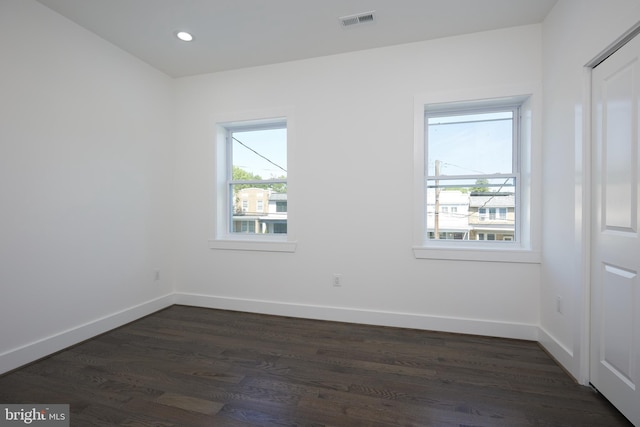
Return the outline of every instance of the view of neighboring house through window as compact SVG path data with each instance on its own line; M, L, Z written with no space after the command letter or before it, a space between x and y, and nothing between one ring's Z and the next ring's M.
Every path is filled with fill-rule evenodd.
M262 234L287 234L287 129L284 121L274 123L248 123L227 128L227 185L229 201L228 209L230 233Z
M427 109L425 113L426 225L426 240L462 240L492 242L517 241L518 200L519 182L518 141L519 109L517 105L457 110L443 109Z

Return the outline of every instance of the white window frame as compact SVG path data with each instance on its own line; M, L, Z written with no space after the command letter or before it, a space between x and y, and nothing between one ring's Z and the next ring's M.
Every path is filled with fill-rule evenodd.
M539 180L540 158L540 87L536 85L522 85L524 86L492 87L415 95L414 100L414 238L413 248L414 256L419 259L437 259L496 262L541 263L539 238L540 232L541 201ZM458 111L466 109L486 108L520 104L520 131L517 155L520 175L517 184L521 185L516 195L516 231L519 241L495 242L426 239L426 182L427 172L425 138L426 125L425 112L429 109L435 111Z
M291 203L293 187L295 195L295 185L292 186L292 173L295 169L294 161L295 125L293 109L289 107L265 110L240 112L216 115L213 120L214 125L212 151L213 176L211 180L213 184L211 202L211 224L212 236L209 240L210 249L229 250L278 252L295 252L297 245L294 232L295 228L295 203ZM279 124L286 124L287 136L287 234L245 234L232 232L231 215L233 199L229 192L227 171L229 167L230 150L227 138L230 129L236 129L247 127L273 126Z

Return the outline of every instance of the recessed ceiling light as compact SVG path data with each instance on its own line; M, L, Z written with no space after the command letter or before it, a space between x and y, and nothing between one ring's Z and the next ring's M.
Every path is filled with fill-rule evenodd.
M181 40L187 42L189 42L193 40L193 36L189 32L183 31L180 31L176 32L176 37Z

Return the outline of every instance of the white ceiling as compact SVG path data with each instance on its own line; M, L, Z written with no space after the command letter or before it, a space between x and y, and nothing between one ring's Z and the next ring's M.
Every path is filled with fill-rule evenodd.
M418 41L541 22L558 0L265 0L37 0L41 3L173 77L178 77L321 56ZM375 23L343 28L338 17L375 10ZM189 43L179 41L173 34L179 30L188 30L194 34L195 40Z

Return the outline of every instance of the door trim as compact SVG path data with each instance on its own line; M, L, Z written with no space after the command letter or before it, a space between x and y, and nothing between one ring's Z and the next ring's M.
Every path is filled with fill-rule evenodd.
M614 53L636 36L640 33L640 22L638 22L614 41L584 66L590 70L596 67Z
M585 66L583 70L583 85L582 118L576 114L576 119L581 119L581 128L576 127L576 132L581 132L581 137L576 136L576 167L578 171L577 176L575 200L576 206L575 213L580 217L576 219L576 228L580 233L576 237L577 245L581 250L581 262L580 271L582 284L580 293L582 305L581 314L575 318L579 335L579 373L578 382L583 385L588 385L590 380L590 348L591 318L591 248L592 200L591 196L592 182L591 157L592 149L592 79L593 67Z

